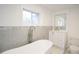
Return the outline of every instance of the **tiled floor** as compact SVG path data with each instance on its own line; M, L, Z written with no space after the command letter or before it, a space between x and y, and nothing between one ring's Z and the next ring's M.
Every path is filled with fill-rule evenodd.
M45 53L52 54L62 54L63 52L63 50L58 47L54 46L52 47L48 50L49 51Z

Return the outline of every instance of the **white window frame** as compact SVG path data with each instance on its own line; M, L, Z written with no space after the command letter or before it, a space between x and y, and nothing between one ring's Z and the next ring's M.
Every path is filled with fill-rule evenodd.
M35 12L33 12L29 10L23 8L23 11L26 11L31 13L31 24L27 25L25 22L25 25L30 26L38 26L39 25L39 13ZM38 15L38 21L37 19L38 23L38 24L34 24L34 21L32 19L32 15L33 13Z

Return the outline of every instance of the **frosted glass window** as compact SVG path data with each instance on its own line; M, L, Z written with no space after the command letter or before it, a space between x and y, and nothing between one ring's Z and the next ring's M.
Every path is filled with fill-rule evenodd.
M31 13L27 11L23 11L23 22L28 25L31 25Z
M32 26L37 26L38 24L39 14L37 13L25 10L23 10L23 22L25 25Z
M38 24L39 15L35 13L32 13L32 22L34 25Z

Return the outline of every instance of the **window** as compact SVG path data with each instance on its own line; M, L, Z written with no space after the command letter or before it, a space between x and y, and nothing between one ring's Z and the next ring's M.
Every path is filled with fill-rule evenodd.
M37 26L38 24L38 20L39 22L38 18L39 20L39 14L34 12L33 12L23 9L23 22L25 25L32 26Z
M61 15L56 15L55 18L55 30L66 30L66 14L59 14Z

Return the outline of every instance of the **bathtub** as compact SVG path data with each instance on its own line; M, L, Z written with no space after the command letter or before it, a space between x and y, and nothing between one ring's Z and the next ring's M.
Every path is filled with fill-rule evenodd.
M45 54L53 45L53 43L49 40L39 40L37 41L36 41L32 43L25 45L21 47L16 48L8 50L2 53L3 54Z

